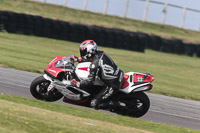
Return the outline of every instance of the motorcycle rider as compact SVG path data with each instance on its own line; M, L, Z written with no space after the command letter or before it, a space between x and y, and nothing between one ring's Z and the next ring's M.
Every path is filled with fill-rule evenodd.
M76 56L73 60L80 62L87 61L91 61L91 65L89 67L90 72L88 78L84 80L78 81L74 79L71 80L71 85L77 87L82 88L93 85L95 80L95 78L97 75L100 79L107 87L103 88L95 97L91 102L91 106L96 109L104 109L109 107L110 106L115 106L113 105L117 104L110 100L110 96L111 98L120 88L122 83L123 75L123 71L119 69L119 68L107 54L103 51L99 51L95 42L96 41L90 40L85 40L87 41L83 41L80 45L80 53L81 57L77 58Z

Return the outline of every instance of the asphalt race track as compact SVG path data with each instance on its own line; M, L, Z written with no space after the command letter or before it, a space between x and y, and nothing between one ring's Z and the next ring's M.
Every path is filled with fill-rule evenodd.
M140 119L142 119L154 122L164 123L172 125L200 130L200 102L191 100L187 100L176 98L165 96L148 93L146 94L150 97L151 105L149 112L144 116ZM0 93L8 94L25 97L28 98L33 98L29 92L29 88L31 81L35 78L41 74L38 74L24 71L0 67ZM67 104L63 102L61 102L63 101L59 101L56 103L63 104Z

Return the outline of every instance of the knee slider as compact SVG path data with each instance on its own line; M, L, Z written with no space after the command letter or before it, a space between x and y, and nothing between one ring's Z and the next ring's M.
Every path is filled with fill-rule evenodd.
M92 108L97 107L97 100L95 99L91 101L91 107L94 107Z

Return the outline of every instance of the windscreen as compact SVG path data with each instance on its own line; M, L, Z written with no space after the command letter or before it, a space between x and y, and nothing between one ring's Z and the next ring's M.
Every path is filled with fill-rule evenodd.
M70 59L71 56L67 56L69 57L64 57L60 60L58 60L58 61L54 63L54 67L52 68L57 68L68 69L73 69L74 65L73 63ZM51 69L52 67L53 66L50 67Z

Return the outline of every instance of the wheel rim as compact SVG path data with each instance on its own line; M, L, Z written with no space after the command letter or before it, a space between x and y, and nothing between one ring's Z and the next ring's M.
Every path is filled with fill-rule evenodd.
M50 83L49 81L47 81L39 83L36 87L36 90L38 94L44 97L49 97L56 96L59 92L55 89L50 90L52 91L47 91L48 87L49 87Z
M144 108L144 104L141 100L137 99L124 99L120 101L120 105L122 105L121 108L122 106L121 111L122 111L124 115L137 116L141 114L142 112L143 114Z
M47 89L50 84L50 82L49 82L45 81L47 82L42 82L36 86L36 90L39 94L44 96L47 95L48 95Z

